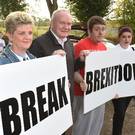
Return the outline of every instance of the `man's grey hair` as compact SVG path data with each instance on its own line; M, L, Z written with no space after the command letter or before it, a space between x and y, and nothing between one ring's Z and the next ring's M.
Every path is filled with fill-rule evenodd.
M56 20L54 19L57 18L57 15L62 12L65 12L69 14L70 16L70 11L66 9L58 9L54 11L51 18L51 22L52 21Z

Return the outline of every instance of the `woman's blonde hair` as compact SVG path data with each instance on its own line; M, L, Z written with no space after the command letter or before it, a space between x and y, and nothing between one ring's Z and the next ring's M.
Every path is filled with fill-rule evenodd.
M6 17L5 24L6 32L12 33L16 30L17 26L25 24L30 24L34 25L34 22L32 17L28 14L24 12L20 11L14 11L16 12L12 12Z

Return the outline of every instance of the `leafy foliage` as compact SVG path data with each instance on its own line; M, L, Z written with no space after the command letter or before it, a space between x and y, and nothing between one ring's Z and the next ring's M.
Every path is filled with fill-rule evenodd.
M111 0L69 0L71 1L67 1L67 3L69 6L74 15L75 15L80 22L87 22L87 21L91 16L96 15L104 17L109 11Z
M135 0L118 0L116 4L117 4L116 12L116 16L119 21L121 25L128 25L132 27L135 33Z
M17 11L24 11L26 6L25 0L0 0L0 13L2 18L5 18L10 12Z

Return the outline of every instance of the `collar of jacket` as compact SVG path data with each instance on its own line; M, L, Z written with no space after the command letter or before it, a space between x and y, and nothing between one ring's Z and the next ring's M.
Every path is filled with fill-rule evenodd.
M5 49L4 50L3 54L13 63L15 62L19 62L19 58L18 60L17 56L15 56L15 55L10 49L11 45L7 45ZM31 54L27 51L28 52L26 52L29 58L32 59L37 58Z

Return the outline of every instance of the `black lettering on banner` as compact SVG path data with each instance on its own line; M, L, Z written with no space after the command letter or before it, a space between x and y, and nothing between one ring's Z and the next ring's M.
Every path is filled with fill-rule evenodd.
M95 91L99 90L100 86L100 70L95 70L94 75L94 91Z
M133 79L135 80L135 63L132 64L128 63L124 65L124 67L121 66L123 65L117 65L110 67L100 69L102 70L97 70L89 72L86 73L86 82L88 87L87 88L86 94L90 94L93 90L94 92L96 91L112 85L117 83L123 80L123 77L125 81L129 81L134 77Z
M122 72L122 67L123 66L119 65L119 69L118 76L118 82L122 81L123 71Z
M23 117L24 123L24 129L25 131L31 128L32 127L30 121L30 115L31 117L32 124L33 126L37 124L37 114L35 106L34 108L35 102L35 97L33 92L32 91L28 91L26 92L21 94L22 108ZM30 114L31 112L31 116Z
M101 89L105 87L105 79L106 77L105 74L106 76L105 72L106 74L105 69L104 67L102 70L101 68Z
M46 92L45 87L45 85L42 85L36 88L36 92L34 94L34 91L27 91L21 94L20 95L20 99L18 102L16 98L10 98L0 102L0 109L1 117L3 128L3 134L6 135L19 135L21 132L23 127L25 132L26 131L31 128L38 123L38 116L40 121L44 119L58 110L68 103L68 101L65 89L65 77L61 77L63 78L57 79L57 88L56 90L55 86L55 82L53 81L47 84L48 92ZM48 93L48 99L46 99L44 92ZM47 104L48 106L47 110L44 109L44 105L45 105ZM19 117L19 114L22 110L22 115L21 113ZM35 107L37 104L38 109ZM37 95L37 101L36 98L35 98ZM55 91L57 90L58 89L58 92ZM21 111L18 110L21 109ZM39 113L39 115L36 114Z
M57 80L58 90L59 101L60 107L61 109L64 105L68 104L68 102L65 90L65 77L61 78L63 79L59 79Z
M133 63L133 71L134 81L135 79L135 63Z
M114 80L115 78L114 83L117 83L117 79L118 71L118 65L116 66L114 66L114 78L115 76Z
M39 113L40 121L46 118L47 116L48 118L48 111L44 111L44 106L46 103L46 98L43 98L43 92L45 92L45 85L41 85L43 86L37 87L36 91L37 89L37 97L38 103Z
M49 83L48 84L48 101L49 107L48 105L49 109L49 114L50 116L53 112L53 107L55 110L56 111L59 109L57 96L56 93L55 84L54 86L54 81L53 81Z
M124 67L124 80L126 81L130 81L132 77L132 68L130 64L125 64Z
M88 72L86 73L86 77L87 89L86 94L88 94L92 92L93 84L92 79L93 81L93 72Z
M19 108L17 100L14 98L10 98L1 102L0 103L0 108L2 120L3 128L4 135L19 135L21 131L21 121L19 116L17 115ZM13 123L14 129L15 130L11 129L11 122ZM12 113L11 111L12 108Z
M111 71L111 67L107 67L109 68L106 68L106 80L105 85L106 87L111 85L111 78L109 77L111 77L110 73Z
M113 85L114 81L114 67L111 67L111 85Z

